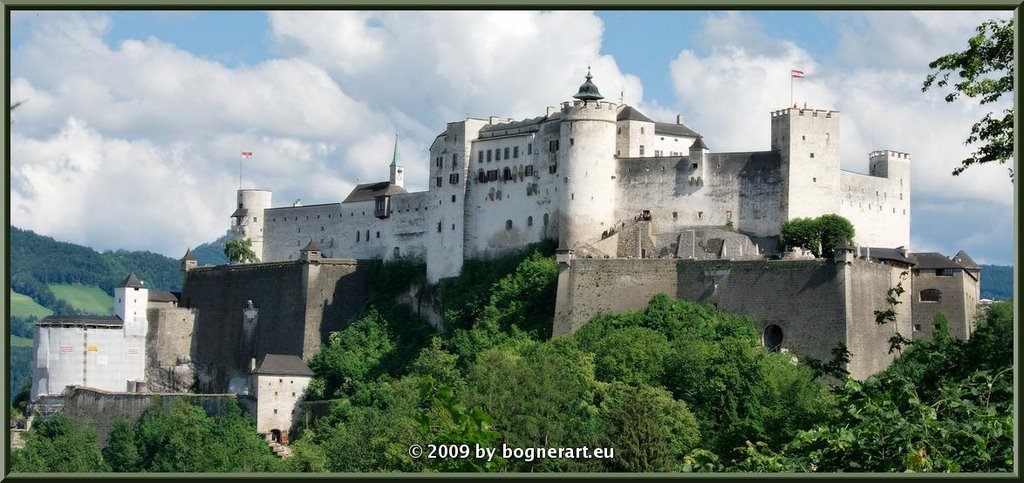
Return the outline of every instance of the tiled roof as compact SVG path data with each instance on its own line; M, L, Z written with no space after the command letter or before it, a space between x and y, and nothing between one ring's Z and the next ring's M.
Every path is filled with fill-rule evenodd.
M267 354L264 358L255 372L256 374L273 375L283 375L314 376L313 372L308 366L300 357L293 355Z

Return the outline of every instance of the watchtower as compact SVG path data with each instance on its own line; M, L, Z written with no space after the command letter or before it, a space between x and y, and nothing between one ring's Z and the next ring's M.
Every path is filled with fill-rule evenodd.
M840 167L839 144L840 125L839 112L832 110L804 109L793 107L771 112L771 148L780 154L782 174L784 179L783 196L783 221L801 217L815 217L830 213L839 213Z
M252 241L251 249L260 261L264 259L263 249L264 231L264 210L271 207L271 191L262 189L238 189L237 194L237 207L230 217L234 220L229 233L236 239L243 240L247 239Z
M560 184L564 186L561 196L560 246L571 250L584 240L590 238L614 225L616 160L615 153L617 104L604 101L588 70L585 81L572 101L563 102L561 109L562 119L560 127L560 159L564 160L565 175Z

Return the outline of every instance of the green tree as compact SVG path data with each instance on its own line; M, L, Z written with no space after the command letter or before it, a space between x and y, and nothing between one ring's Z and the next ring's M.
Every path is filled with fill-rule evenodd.
M601 392L602 401L600 409L605 425L604 438L606 447L615 448L615 458L609 461L611 470L635 472L674 471L680 468L682 459L701 439L696 419L683 402L675 400L670 393L661 387L637 386L616 382L604 386Z
M383 363L396 347L386 321L376 309L371 309L367 314L340 331L332 332L329 336L329 341L310 361L309 365L316 375L316 380L323 380L322 397L334 397L352 393L360 383L366 382L383 372Z
M102 450L103 457L112 472L137 472L142 470L143 466L134 428L130 421L123 417L118 417L115 421L111 432L108 437L107 446Z
M598 379L606 382L617 381L637 385L657 385L663 377L665 359L671 351L671 347L666 337L657 331L644 327L626 327L619 329L614 329L589 348L595 353L596 373Z
M449 387L437 384L430 376L423 376L420 384L421 398L427 406L417 416L417 421L426 440L434 442L439 445L448 444L467 445L471 448L479 447L495 448L502 439L502 434L492 428L492 418L480 407L467 408ZM505 467L506 461L499 455L489 460L470 458L446 458L426 460L428 467L437 471L497 472ZM440 411L444 417L436 417Z
M826 214L816 218L797 218L784 222L781 229L781 237L783 244L789 247L801 247L810 251L816 256L831 256L837 246L846 241L852 241L855 234L854 226L848 219L836 214Z
M991 19L985 21L977 27L975 35L967 40L968 46L966 50L945 55L931 62L928 67L935 71L927 75L921 90L926 91L933 86L950 89L944 98L948 102L955 102L962 94L970 98L980 98L979 103L984 105L996 102L1005 94L1012 94L1014 71L1014 24L1012 19L1004 20ZM1013 157L1013 110L1012 104L997 114L992 110L973 126L965 144L977 145L977 149L953 171L953 175L959 175L972 165L996 161L1002 164ZM1011 167L1010 174L1012 180L1013 174Z
M252 243L251 239L230 239L225 241L224 248L224 253L231 264L257 262L260 260L252 249Z
M49 417L35 416L32 429L25 433L25 447L12 452L12 471L17 472L97 472L105 469L101 451L96 441L96 433L92 427L74 422L62 413L56 413Z

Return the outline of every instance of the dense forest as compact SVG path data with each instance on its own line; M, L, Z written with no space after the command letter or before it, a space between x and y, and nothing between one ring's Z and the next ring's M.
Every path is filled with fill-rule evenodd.
M1009 300L1013 295L1013 266L981 265L982 270L981 279L981 298L997 300Z
M656 295L642 311L598 317L573 335L551 338L551 312L558 270L549 243L532 251L494 261L469 261L460 277L429 289L442 303L449 331L437 332L393 299L396 294L425 278L424 264L410 260L376 265L370 276L374 291L367 313L331 337L309 363L315 374L308 398L328 400L329 410L317 419L305 417L291 445L293 457L278 460L255 434L253 419L236 410L214 418L185 403L149 412L139 422L120 421L104 449L95 444L92 431L59 415L35 424L24 448L12 454L15 471L303 471L307 472L456 471L546 472L553 471L701 472L778 471L812 472L1011 471L1013 440L1013 320L1011 303L998 303L989 308L969 343L950 338L940 316L934 341L908 343L889 369L862 382L842 376L821 379L822 360L811 364L763 348L751 320L702 305ZM457 458L437 459L409 455L410 445L455 444L519 447L614 448L614 458L594 459Z

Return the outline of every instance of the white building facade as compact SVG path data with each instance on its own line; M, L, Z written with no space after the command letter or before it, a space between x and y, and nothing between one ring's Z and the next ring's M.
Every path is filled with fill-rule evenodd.
M359 185L340 203L270 208L269 190L240 190L231 233L237 238L249 238L262 262L298 259L300 249L313 239L319 243L324 256L388 260L406 255L426 259L429 281L458 275L464 260L494 256L546 239L558 239L560 247L591 256L615 256L598 248L600 242L642 216L652 221L657 233L670 235L693 227L726 226L753 237L777 237L785 220L836 213L853 221L858 245L909 249L910 191L909 155L894 151L872 151L868 175L841 170L839 155L839 111L791 108L771 112L770 150L758 152L718 152L708 149L700 134L685 126L681 115L672 123L655 122L634 108L604 101L589 73L577 94L558 108L548 107L545 115L525 120L469 118L450 123L430 146L429 190L411 193L406 190L396 141L389 181Z

